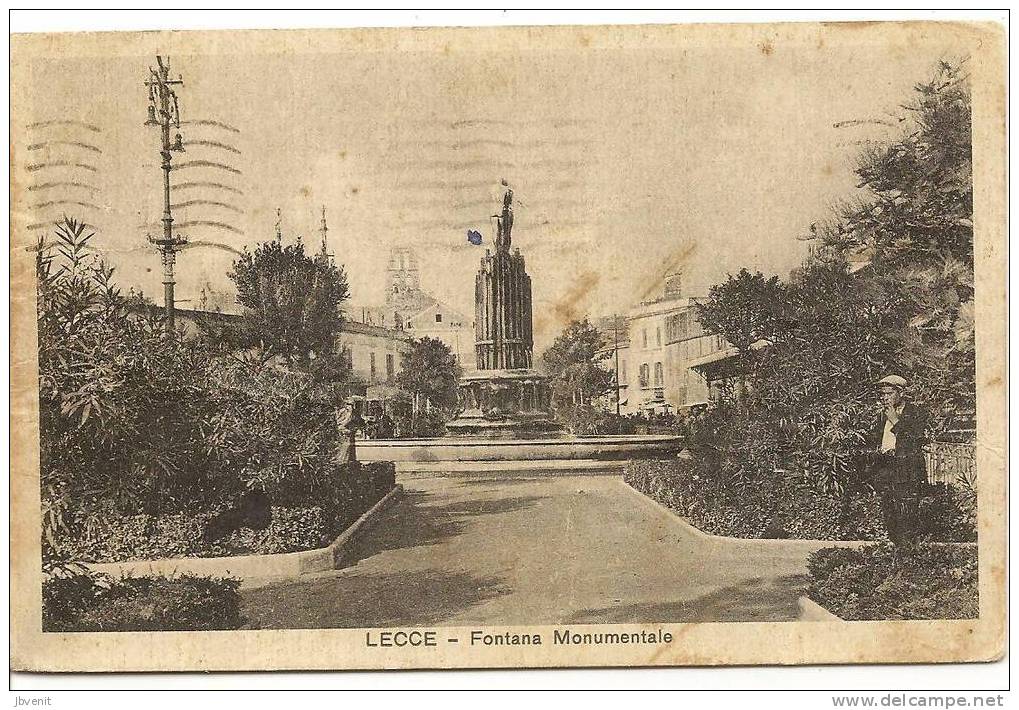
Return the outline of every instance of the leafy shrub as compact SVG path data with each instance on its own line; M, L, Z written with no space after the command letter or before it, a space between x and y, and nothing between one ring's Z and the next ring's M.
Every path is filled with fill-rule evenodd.
M881 544L859 549L825 548L811 555L808 564L811 598L845 620L910 619L969 619L978 618L977 547L939 544L918 546L909 551L896 549L891 545Z
M239 354L207 338L185 338L182 331L168 332L158 310L137 296L122 294L112 279L113 273L91 249L92 233L74 219L66 219L37 253L41 467L44 558L48 560L171 556L223 553L226 536L238 527L237 511L247 497L260 496L278 508L322 508L321 533L283 534L270 547L289 547L333 532L337 526L355 519L379 497L370 483L337 474L337 434L334 413L336 387L312 367L306 372L291 369L304 344ZM345 287L340 274L331 297L339 300ZM223 527L222 534L209 535L210 527Z
M41 241L37 253L41 485L43 512L43 548L45 557L60 556L60 538L85 535L103 520L142 512L153 514L181 508L215 496L216 489L230 481L215 476L219 469L209 466L204 430L208 420L207 357L179 333L166 333L158 316L147 316L141 298L122 294L112 280L112 271L90 249L91 233L73 219L65 219L45 246Z
M210 398L212 413L207 434L207 445L215 466L233 472L241 489L263 491L275 502L294 498L307 500L335 474L338 437L333 406L309 374L289 369L282 364L226 360L218 362L210 378Z
M235 629L242 625L238 580L185 575L171 578L159 577L128 577L117 579L102 574L73 574L66 576L52 577L43 582L43 630L49 632L154 631L179 631Z
M87 535L66 537L62 539L62 551L68 558L84 562L101 562L172 557L199 556L206 548L203 538L204 528L215 513L209 511L166 514L159 516L144 514L122 516L92 527Z
M601 427L605 415L599 408L589 404L561 404L556 407L555 415L557 420L571 433L578 436L602 434Z
M929 486L921 500L919 517L921 525L920 536L928 539L961 542L977 542L977 532L976 489L965 483L957 485L941 483Z
M395 419L400 438L437 438L445 435L445 424L452 419L452 414L445 410L432 409L428 411L420 411L416 415L408 413Z
M348 279L343 267L335 265L327 258L307 255L302 241L299 237L294 243L284 245L280 240L270 240L257 246L253 253L246 250L234 263L229 274L237 289L237 301L243 308L243 317L235 335L238 344L249 347L254 346L269 354L279 356L291 363L301 362L308 366L311 352L326 356L329 369L342 364L342 359L335 357L336 338L342 323L342 305L349 297Z
M555 412L556 419L571 433L579 436L632 434L637 433L638 422L647 422L633 416L617 415L613 412L606 411L597 406L589 404L582 405L560 405Z
M224 545L234 554L250 553L257 554L270 554L313 549L326 546L395 487L395 466L390 462L373 462L365 464L357 464L337 470L334 474L334 485L318 491L319 505L298 507L273 507L271 523L264 530L238 529Z
M387 461L360 463L360 475L366 482L367 487L372 491L372 506L379 499L390 492L396 486L395 463Z
M597 424L597 434L612 435L624 435L635 434L637 430L637 422L635 418L631 416L617 415L611 412L603 412Z

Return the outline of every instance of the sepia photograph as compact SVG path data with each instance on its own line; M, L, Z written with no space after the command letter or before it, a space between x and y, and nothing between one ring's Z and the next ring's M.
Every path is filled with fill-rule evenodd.
M991 661L1005 652L1005 32L993 23L770 24L24 34L11 36L12 664L19 670L233 670Z

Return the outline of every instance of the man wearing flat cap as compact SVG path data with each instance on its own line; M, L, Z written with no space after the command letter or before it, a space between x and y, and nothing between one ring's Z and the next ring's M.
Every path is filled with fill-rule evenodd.
M925 440L926 419L918 408L905 400L906 379L895 374L884 377L877 382L882 410L872 433L870 443L874 455L872 471L874 486L880 495L883 515L889 539L897 546L915 544L918 532L919 502L926 475L923 451Z

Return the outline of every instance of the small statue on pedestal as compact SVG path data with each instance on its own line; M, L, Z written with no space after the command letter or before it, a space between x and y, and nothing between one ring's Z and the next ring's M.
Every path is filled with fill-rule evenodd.
M356 462L355 436L358 429L362 429L365 424L362 414L364 406L364 398L355 396L344 399L342 407L335 408L335 418L339 439L339 448L338 461L340 465Z

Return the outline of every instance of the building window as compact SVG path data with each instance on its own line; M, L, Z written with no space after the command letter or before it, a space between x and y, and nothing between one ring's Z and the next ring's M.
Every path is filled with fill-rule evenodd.
M386 353L386 370L387 380L393 377L395 368L394 363L394 355L391 353Z
M648 387L649 383L649 367L647 363L640 364L639 373L639 383L642 388Z
M668 316L666 320L666 342L670 343L686 339L689 335L688 320L688 314L684 312L677 314Z
M370 363L369 367L370 371L370 381L375 381L377 372L376 363L376 356L374 350L370 354Z
M662 342L661 337L661 331L660 327L656 327L656 344L657 346L661 346Z
M442 323L442 314L440 313L436 313L435 316L435 322L438 323Z
M654 365L654 386L659 387L663 386L663 367L661 362L655 362Z
M648 341L647 332L646 328L642 330L642 335L643 347L646 349L648 346Z
M352 350L349 346L345 346L342 351L343 357L348 367L353 368L353 355Z

